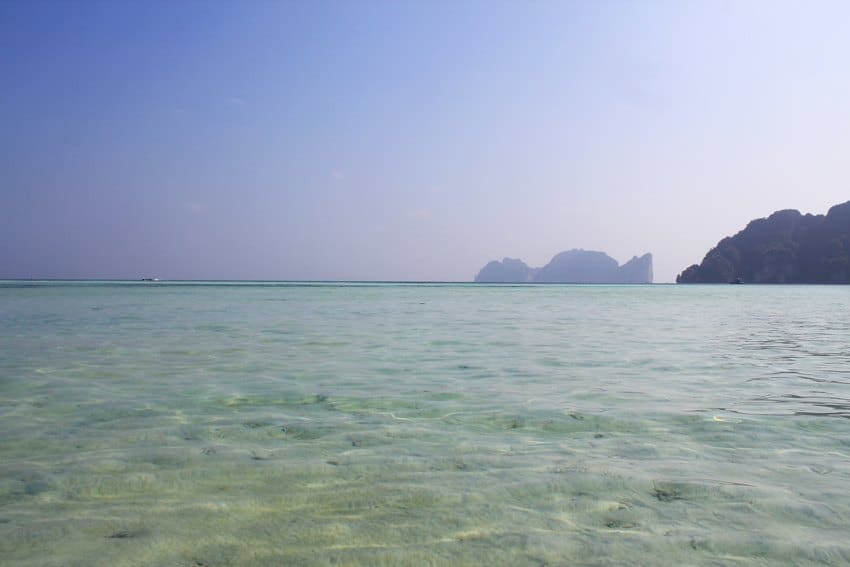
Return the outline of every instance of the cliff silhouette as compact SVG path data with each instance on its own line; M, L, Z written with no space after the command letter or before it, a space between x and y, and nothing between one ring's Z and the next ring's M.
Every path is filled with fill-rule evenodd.
M753 220L741 231L731 237L724 238L706 254L702 262L686 268L677 278L677 283L724 283L731 282L758 283L850 284L850 201L830 208L826 215L801 214L798 210L780 210L765 218Z
M543 268L531 268L519 259L506 258L500 262L491 261L480 270L474 281L480 283L653 283L652 255L648 253L640 257L636 256L621 266L612 258L603 252L574 249L557 254Z

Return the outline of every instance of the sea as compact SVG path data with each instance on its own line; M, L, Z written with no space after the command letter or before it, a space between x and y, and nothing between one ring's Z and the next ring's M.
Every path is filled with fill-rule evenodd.
M849 565L850 546L850 286L725 285L512 285L381 283L1 281L0 286L0 564L17 566L486 565Z

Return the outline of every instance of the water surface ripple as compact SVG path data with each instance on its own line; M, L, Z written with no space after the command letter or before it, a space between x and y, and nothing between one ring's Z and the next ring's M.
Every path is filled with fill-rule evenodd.
M0 557L9 565L672 565L849 565L847 527L850 505L850 288L810 286L622 286L407 284L0 282Z

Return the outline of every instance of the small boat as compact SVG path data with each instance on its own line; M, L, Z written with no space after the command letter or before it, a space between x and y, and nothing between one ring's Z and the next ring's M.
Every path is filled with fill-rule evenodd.
M144 278L141 278L141 281L146 282L156 282L160 281L159 278L155 278L148 277Z
M743 280L740 277L736 277L736 278L728 282L731 284L743 284Z

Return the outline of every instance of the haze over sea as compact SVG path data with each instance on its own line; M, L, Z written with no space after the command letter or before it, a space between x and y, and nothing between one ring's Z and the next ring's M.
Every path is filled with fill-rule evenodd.
M486 565L765 565L848 564L847 519L850 515L850 358L847 345L850 290L844 287L394 284L37 282L0 283L0 556L6 565Z

